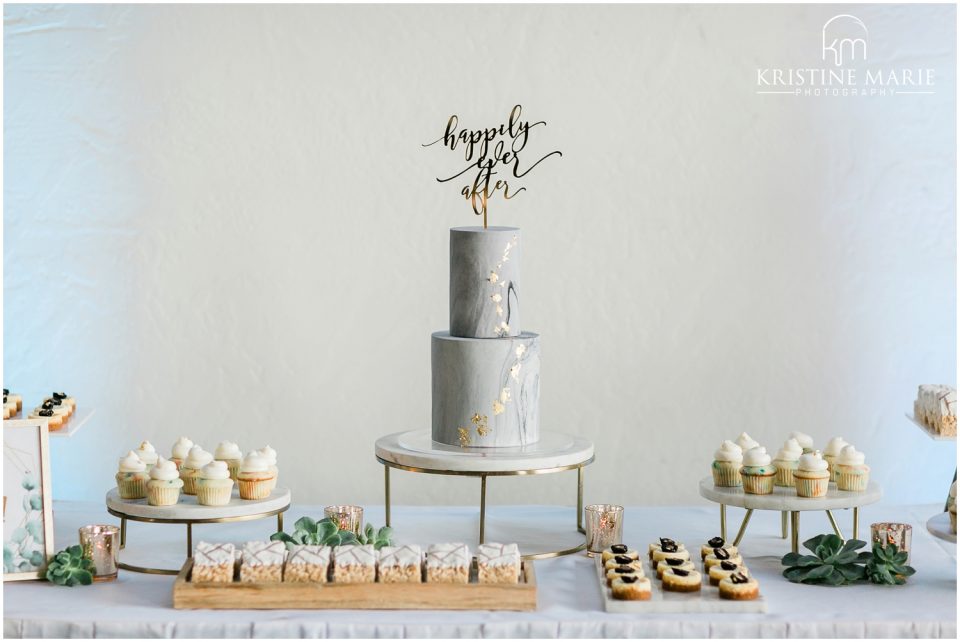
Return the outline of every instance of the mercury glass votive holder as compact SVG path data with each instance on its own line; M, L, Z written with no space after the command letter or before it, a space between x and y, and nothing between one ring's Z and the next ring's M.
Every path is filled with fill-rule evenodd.
M113 581L117 578L118 571L120 544L120 528L112 525L88 525L79 528L79 539L84 556L91 560L93 564L93 582Z
M588 555L595 555L614 544L622 543L623 514L624 510L622 506L607 504L594 504L584 507L586 527L586 543Z
M353 531L356 535L360 535L363 527L363 508L360 506L348 505L332 505L324 508L324 516L331 519L342 530Z
M896 545L898 550L907 552L907 563L909 563L912 540L912 526L908 524L883 522L871 524L871 549L873 543L880 543L885 548L889 545Z

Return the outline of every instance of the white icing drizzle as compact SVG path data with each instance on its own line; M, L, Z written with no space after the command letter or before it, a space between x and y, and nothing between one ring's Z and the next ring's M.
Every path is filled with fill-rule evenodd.
M399 567L420 566L422 559L422 552L420 547L416 545L406 545L397 547L387 546L382 548L379 553L380 559L379 563L381 567Z
M282 564L286 554L286 548L283 542L275 541L268 542L258 541L244 543L242 558L242 564L250 566L273 566Z
M483 565L496 567L505 566L510 566L518 564L520 560L520 553L517 543L506 544L494 543L487 543L479 546L477 550L477 555L478 563Z
M289 565L314 565L324 567L329 566L332 551L329 546L307 545L293 545L290 549L288 554L286 563Z
M344 545L336 548L334 554L336 567L357 566L374 566L377 558L376 551L372 545Z
M220 566L226 564L231 564L235 561L236 549L232 543L222 543L216 544L200 541L196 547L194 553L193 558L195 566Z
M456 568L469 567L471 558L469 549L465 544L459 543L446 543L444 544L435 544L430 546L427 553L426 564L429 567L438 568Z

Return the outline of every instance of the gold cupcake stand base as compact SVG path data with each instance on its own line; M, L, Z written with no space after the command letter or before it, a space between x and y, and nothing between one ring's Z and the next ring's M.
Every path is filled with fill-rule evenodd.
M577 470L576 526L578 533L585 533L583 522L583 502L584 468L595 460L593 444L588 440L559 433L543 433L539 442L530 446L515 448L459 448L431 442L430 431L414 431L387 435L376 442L375 454L377 461L384 466L385 514L386 524L391 525L391 492L390 469L434 475L475 477L480 479L479 527L478 542L483 545L485 538L487 477L538 475ZM523 554L523 560L543 559L578 553L586 548L585 541L581 544L567 549Z
M120 519L120 550L126 549L127 540L127 521L150 523L186 525L186 559L191 558L193 549L193 525L239 522L261 519L276 516L278 530L283 530L283 513L289 509L291 493L288 489L276 488L267 499L259 500L241 500L235 490L228 506L218 507L202 506L197 503L195 496L181 494L179 504L164 507L148 505L145 499L129 500L120 498L116 488L108 492L106 499L107 511ZM181 569L165 569L133 565L119 562L119 569L140 573L166 575L177 575Z
M775 510L781 512L781 538L788 538L788 514L790 523L791 551L799 552L800 513L806 511L824 511L834 532L842 539L846 540L832 512L837 509L852 509L852 536L855 540L859 534L859 507L879 501L882 497L882 490L876 482L870 482L864 492L839 491L831 481L826 497L819 498L797 497L795 489L786 487L775 487L773 494L759 495L745 493L741 487L719 487L714 485L713 476L700 480L699 490L701 496L720 505L720 537L727 539L726 507L731 506L744 508L746 512L732 544L739 546L755 510Z

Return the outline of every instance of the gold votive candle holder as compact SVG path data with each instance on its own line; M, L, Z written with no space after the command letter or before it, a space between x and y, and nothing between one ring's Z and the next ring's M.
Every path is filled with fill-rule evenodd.
M331 519L342 530L353 531L356 535L360 535L363 527L363 508L360 506L348 505L332 505L324 508L324 516Z
M588 555L595 555L614 544L622 543L623 513L623 506L608 504L595 504L584 507L586 527L586 543Z
M84 556L92 561L94 582L114 581L118 576L120 543L120 528L112 525L88 525L79 528L79 539Z
M907 552L907 564L909 562L912 540L912 525L901 523L892 523L883 522L871 524L871 548L874 543L880 543L883 548L892 545L897 546L898 551L903 551Z

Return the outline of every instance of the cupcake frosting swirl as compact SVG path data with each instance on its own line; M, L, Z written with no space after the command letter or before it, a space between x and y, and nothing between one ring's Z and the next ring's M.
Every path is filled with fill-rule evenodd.
M743 461L745 466L768 466L771 462L771 458L764 447L757 446L750 449L745 452Z
M229 441L224 441L219 443L215 452L215 458L219 460L242 459L243 456L241 451L237 444Z
M798 441L793 438L789 438L778 452L776 458L785 461L797 461L802 454L802 449Z
M277 464L277 452L272 448L268 445L255 452L267 460L269 466L274 466Z
M180 477L174 462L165 459L161 457L150 471L150 475L151 479L165 481L171 481Z
M189 453L183 463L183 466L194 469L201 469L213 460L213 456L210 452L205 451L198 445L194 445L189 451Z
M172 457L181 460L185 459L194 445L194 442L187 437L181 436L173 445L171 451Z
M805 471L824 471L828 469L828 463L822 459L822 455L818 452L804 454L800 457L798 469Z
M790 433L789 437L796 440L802 449L813 448L813 441L812 437L804 433L798 431L794 431Z
M740 447L741 451L745 453L751 449L759 446L759 443L750 437L746 432L742 432L736 439L736 444Z
M859 466L863 465L865 461L865 457L864 453L857 451L852 444L844 445L837 458L835 463L850 466Z
M228 479L230 477L228 465L223 461L215 460L204 466L201 472L201 477L205 479L218 480Z
M129 451L127 455L120 459L118 467L119 472L132 473L146 471L146 465L137 455L134 451Z
M848 443L841 437L834 437L829 440L822 454L834 457L840 454L843 449Z
M717 461L732 462L741 462L743 458L742 448L730 440L725 440L714 454L714 459Z
M156 463L158 459L158 456L153 445L148 441L146 440L140 443L139 449L135 451L137 455L145 464L150 465Z
M240 468L240 472L249 473L267 472L269 467L268 460L261 455L258 451L253 451L244 458Z

